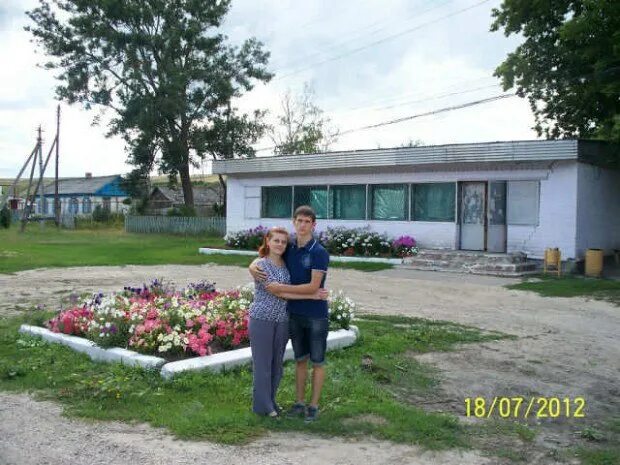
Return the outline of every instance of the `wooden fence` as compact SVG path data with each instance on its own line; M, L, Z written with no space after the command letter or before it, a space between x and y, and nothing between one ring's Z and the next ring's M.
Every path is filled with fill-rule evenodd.
M127 232L142 233L166 233L191 235L210 234L216 234L224 237L226 231L226 219L222 217L179 217L157 216L137 216L125 215L125 229Z

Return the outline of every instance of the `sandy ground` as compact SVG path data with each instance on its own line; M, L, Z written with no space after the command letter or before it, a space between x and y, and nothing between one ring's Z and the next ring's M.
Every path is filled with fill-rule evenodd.
M586 397L586 419L529 419L538 432L528 463L554 463L555 452L584 443L578 432L587 426L604 429L604 422L620 416L620 385L620 309L604 302L581 299L545 298L529 293L508 290L501 286L512 280L474 276L400 270L365 273L349 270L332 270L327 284L333 289L344 289L367 312L405 315L452 321L516 335L518 339L465 346L450 353L432 353L415 357L439 368L441 387L429 397L411 400L430 410L452 412L464 421L464 397L523 396ZM474 452L452 451L433 453L414 447L369 440L357 441L329 440L298 434L272 435L242 447L219 446L210 443L177 441L162 431L143 425L92 422L62 418L60 407L52 403L32 401L29 396L0 393L0 463L12 464L125 463L179 464L204 462L223 463L229 460L244 464L326 463L331 464L387 463L434 464L482 464L499 462ZM90 267L25 271L12 275L0 275L0 315L15 314L37 304L55 305L72 290L110 291L126 285L137 285L156 277L171 281L180 286L202 279L214 280L219 288L230 288L249 281L246 271L236 266L162 266Z

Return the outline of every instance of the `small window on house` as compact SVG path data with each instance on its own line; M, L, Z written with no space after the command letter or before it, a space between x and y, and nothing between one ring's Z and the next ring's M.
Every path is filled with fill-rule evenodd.
M104 196L102 205L103 209L110 211L111 209L111 200L109 197L105 197Z
M79 201L77 198L73 197L70 199L69 208L69 212L72 214L78 214L79 212Z
M539 181L509 181L507 185L508 189L507 198L507 223L510 225L538 225L539 219Z
M313 208L318 218L322 219L327 218L328 200L328 193L327 186L294 186L294 203L293 210L302 205L307 205Z
M426 183L424 184L413 184L411 187L411 217L412 221L447 222L453 222L455 219L455 183Z
M279 186L277 187L262 187L262 199L261 218L292 218L292 186L283 187Z
M82 207L82 211L84 214L88 214L92 213L92 202L90 198L89 197L85 197L83 198Z
M336 186L330 186L329 193L329 208L330 218L351 220L358 219L366 219L366 185L338 185Z
M393 185L375 185L371 186L371 219L376 220L407 220L408 202L408 186L404 184L395 184Z

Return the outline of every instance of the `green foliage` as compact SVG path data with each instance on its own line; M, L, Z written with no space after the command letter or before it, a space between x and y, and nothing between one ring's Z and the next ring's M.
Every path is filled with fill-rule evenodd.
M270 431L301 431L329 435L370 435L398 442L419 444L432 449L442 449L469 444L468 431L453 416L426 412L407 399L415 394L419 395L436 386L432 372L408 355L409 351L424 352L439 346L449 349L462 342L498 339L473 328L419 319L381 317L377 320L357 322L363 336L354 346L329 353L330 373L324 385L321 421L308 426L301 420L283 418L281 422L268 421L251 413L252 374L248 366L221 373L202 372L183 374L170 381L163 380L157 371L134 368L116 364L94 363L84 355L55 344L18 344L18 340L25 338L17 333L21 319L0 320L0 389L18 392L44 392L47 397L62 402L66 415L97 419L147 423L165 428L178 437L190 439L205 439L226 443L242 443ZM287 363L279 394L279 403L287 406L294 401L294 363ZM382 420L376 424L363 419L369 416ZM373 365L365 366L361 363L364 357L373 361ZM396 397L395 392L403 393L403 397ZM449 340L438 340L449 335ZM459 334L468 334L463 340Z
M38 7L26 12L33 24L26 28L51 60L45 67L55 70L59 84L56 88L57 97L69 103L79 103L87 108L98 107L108 108L114 112L108 126L108 134L122 136L129 149L128 162L137 167L138 179L156 168L163 174L180 177L184 190L191 190L189 166L209 155L217 158L232 157L238 154L254 156L251 146L265 130L261 120L263 113L259 111L250 116L237 114L237 109L230 106L230 102L252 88L255 82L267 82L272 76L266 69L269 54L255 38L246 39L239 47L230 45L220 29L232 1L135 0L126 2L103 0L41 0ZM185 200L186 205L193 205L193 198L189 194Z
M108 222L111 218L111 213L109 209L105 208L100 205L97 205L94 209L92 213L92 217L93 221L102 223L103 222Z
M493 10L494 21L490 30L504 29L505 35L520 34L525 39L496 70L495 75L501 78L505 90L515 87L518 95L528 98L536 119L536 130L550 138L568 137L599 138L620 142L620 5L618 1L600 0L560 1L556 2L544 1L534 2L519 0L504 0L500 8Z
M226 208L225 204L214 203L213 208L213 215L219 217L224 217L226 214Z
M337 129L330 126L330 119L324 116L322 111L314 102L314 91L306 82L302 94L295 98L291 95L290 91L285 94L281 101L282 113L277 119L277 126L271 129L270 135L276 146L275 151L277 155L286 155L324 152L337 140L339 133Z
M182 206L170 208L167 212L167 216L184 217L196 217L197 215L195 208L193 206L183 205Z
M0 227L7 229L10 227L12 219L11 216L11 212L9 208L5 205L0 211Z
M600 300L607 300L620 306L620 282L608 279L602 279L586 278L575 276L569 276L559 277L540 275L533 282L526 278L523 282L516 284L505 286L509 289L512 289L537 292L539 295L551 297L572 297L585 296Z

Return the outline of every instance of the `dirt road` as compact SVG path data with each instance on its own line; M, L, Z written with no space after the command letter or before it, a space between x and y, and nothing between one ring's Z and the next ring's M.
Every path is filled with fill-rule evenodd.
M580 442L579 431L586 426L603 428L604 422L620 415L617 401L620 397L620 309L604 302L581 299L545 298L533 294L507 290L501 285L511 281L471 276L389 270L373 274L337 269L330 272L329 287L344 290L357 301L365 312L399 314L452 321L516 335L518 339L478 345L466 345L459 351L426 354L417 358L440 368L441 386L432 398L424 399L425 408L451 412L464 419L464 397L523 396L586 397L586 419L540 419L535 445L536 453L529 458L541 463L554 463L555 453ZM228 447L199 442L176 441L165 433L146 426L132 426L115 423L93 423L63 418L59 407L49 403L32 401L28 396L0 393L0 459L9 464L128 463L159 463L174 464L233 461L250 464L324 463L335 464L383 463L468 464L499 463L474 452L423 452L414 447L369 440L354 442L321 439L304 435L272 435L244 447ZM15 314L36 304L55 305L72 290L110 291L162 277L180 286L202 279L214 280L219 288L230 288L249 281L246 271L235 266L160 266L92 267L25 271L14 275L0 275L0 315Z

